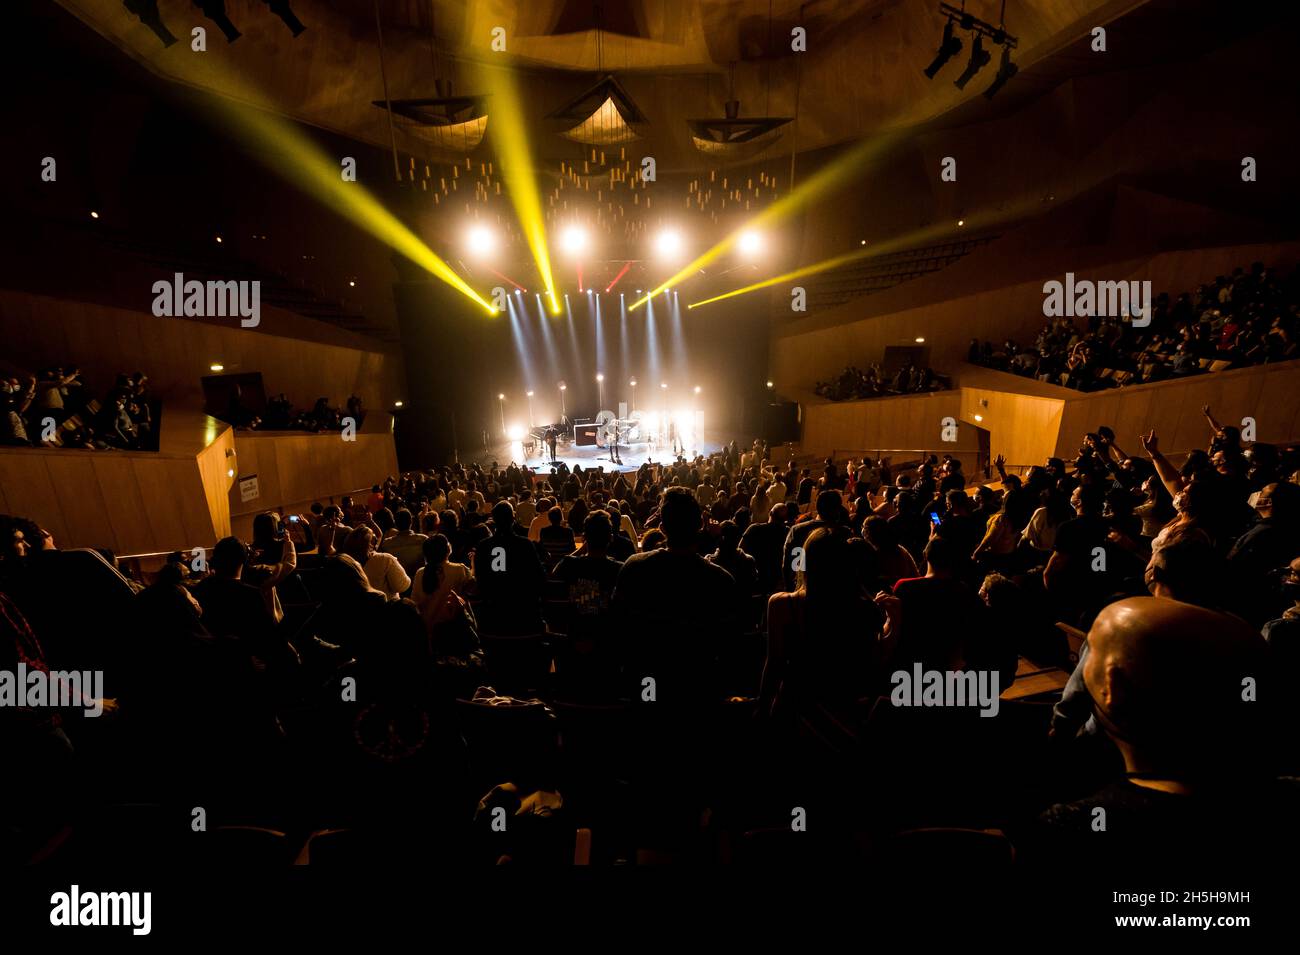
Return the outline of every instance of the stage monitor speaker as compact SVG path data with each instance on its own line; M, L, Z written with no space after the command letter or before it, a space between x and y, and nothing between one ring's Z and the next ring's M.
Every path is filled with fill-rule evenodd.
M595 445L597 442L597 436L598 426L593 424L575 426L575 443L580 446Z
M761 431L762 437L770 444L782 444L788 442L798 442L800 435L800 410L797 402L769 402L763 406L762 412Z

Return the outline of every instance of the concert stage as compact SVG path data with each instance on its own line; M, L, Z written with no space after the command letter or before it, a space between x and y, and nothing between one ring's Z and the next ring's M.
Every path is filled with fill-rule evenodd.
M564 462L570 469L580 465L584 471L590 468L603 467L606 472L632 472L645 462L667 463L675 459L670 445L657 445L641 442L618 446L622 464L612 464L610 449L592 445L580 446L570 441L558 444L556 451L557 462ZM511 463L523 464L541 473L547 473L551 465L544 447L540 441L531 455L526 456L523 441L498 443L484 452L462 453L462 461L467 464L476 463L487 468L494 461L503 467ZM688 446L683 455L689 460L698 455L707 455L718 452L732 438L719 434L709 433L693 447Z

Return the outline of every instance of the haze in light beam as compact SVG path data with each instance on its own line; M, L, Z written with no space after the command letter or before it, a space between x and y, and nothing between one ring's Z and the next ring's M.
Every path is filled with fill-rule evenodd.
M492 315L497 311L426 244L359 183L342 180L340 158L329 156L291 123L262 108L248 104L260 102L265 99L236 80L232 85L245 89L247 104L218 96L212 98L217 105L220 118L236 135L252 147L250 151L272 171L282 176L297 189L318 200L477 303Z
M542 204L527 135L517 78L512 70L490 68L480 62L476 69L480 85L491 94L488 133L499 162L501 175L543 284L542 294L549 298L551 315L560 315L560 306L556 296L545 232Z

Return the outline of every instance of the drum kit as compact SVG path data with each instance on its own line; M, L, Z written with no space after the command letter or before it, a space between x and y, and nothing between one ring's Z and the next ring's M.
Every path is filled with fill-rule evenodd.
M597 443L599 447L623 446L648 440L648 435L643 435L642 419L640 411L633 411L627 418L618 418L614 412L606 410L600 412L595 419Z

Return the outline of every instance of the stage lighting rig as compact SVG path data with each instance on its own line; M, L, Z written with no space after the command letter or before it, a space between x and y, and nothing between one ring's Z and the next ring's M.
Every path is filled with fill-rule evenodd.
M989 99L1019 70L1010 60L1010 51L1018 47L1018 38L1008 33L1005 27L1005 4L1004 0L998 27L947 3L939 3L940 13L947 17L940 47L934 59L924 72L931 79L963 48L962 40L954 34L957 27L974 35L970 58L964 71L954 84L962 90L976 73L991 61L993 54L984 48L983 40L987 38L992 46L1002 47L1003 55L997 78L984 94Z
M991 61L992 54L983 48L983 38L977 34L974 40L969 61L963 73L953 83L958 89L963 90L972 78L986 65Z
M588 243L588 235L585 229L579 226L570 226L564 230L561 236L561 245L564 252L569 255L576 256L586 250Z
M656 250L659 256L665 259L674 259L681 255L683 244L681 234L669 228L658 234L655 241Z
M291 31L295 38L304 32L306 28L293 12L289 0L262 0L266 5L282 20Z
M232 43L242 35L227 16L225 0L192 0L194 6L199 9L221 29L229 43Z
M924 71L928 78L933 79L936 74L954 56L960 51L963 45L961 39L954 35L954 21L950 18L946 23L940 47L933 61Z
M1018 71L1018 66L1010 60L1010 46L1004 46L998 72L993 82L985 91L983 95L988 99L992 99L1008 80L1014 77Z
M123 7L136 16L153 31L165 47L169 47L179 40L169 31L162 19L157 0L123 0Z
M471 227L467 234L466 243L470 254L481 257L489 254L495 249L496 243L495 235L489 227L482 225L476 225Z
M763 243L761 235L757 232L752 230L747 230L742 232L737 241L737 247L741 254L747 257L754 257L761 251Z

